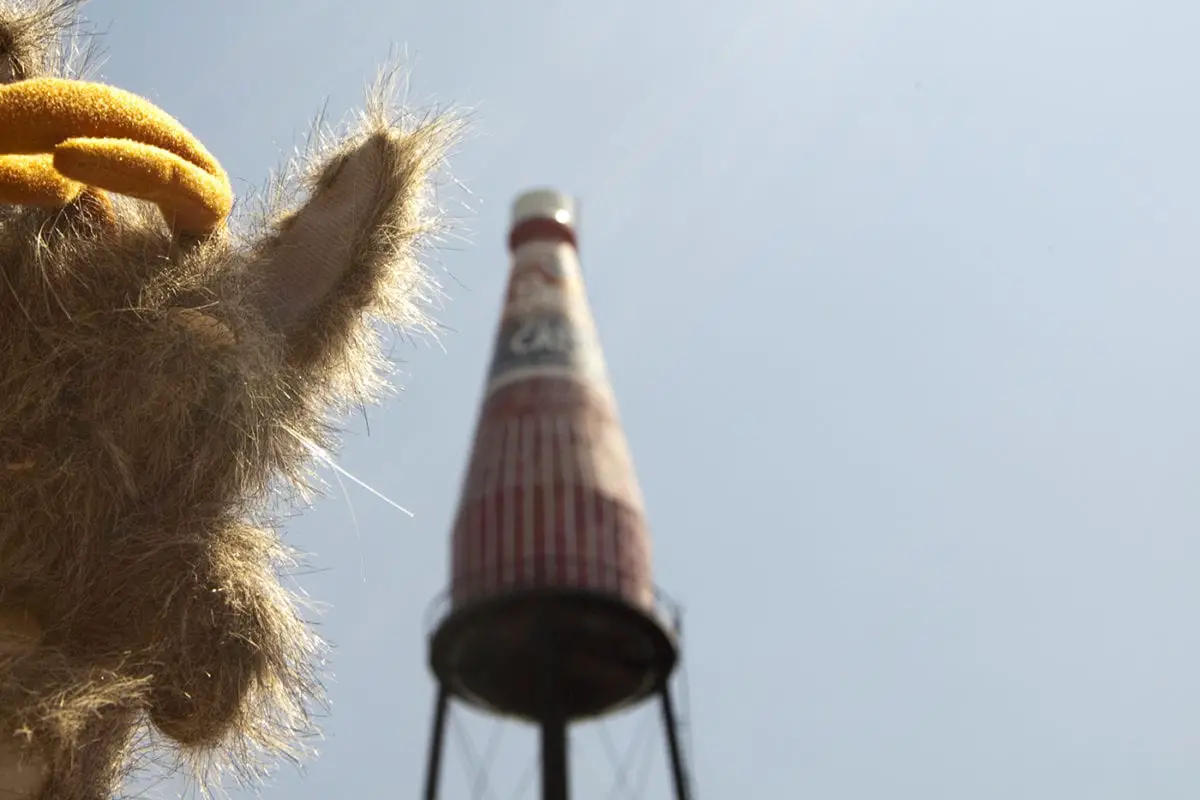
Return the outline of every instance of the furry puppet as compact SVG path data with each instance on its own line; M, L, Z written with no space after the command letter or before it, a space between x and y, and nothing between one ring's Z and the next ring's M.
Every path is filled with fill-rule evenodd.
M267 517L271 497L290 485L303 491L311 454L330 444L325 415L365 400L381 382L373 321L408 327L421 322L420 302L430 284L416 263L416 248L432 224L426 213L428 182L455 130L444 118L398 123L377 91L356 131L301 171L307 200L293 209L267 214L254 241L240 242L225 225L233 203L229 179L215 158L174 119L133 94L67 76L75 3L70 0L0 0L0 797L45 800L108 800L120 789L145 729L186 756L222 758L235 767L253 770L260 755L288 754L308 729L318 643L279 579L288 558Z

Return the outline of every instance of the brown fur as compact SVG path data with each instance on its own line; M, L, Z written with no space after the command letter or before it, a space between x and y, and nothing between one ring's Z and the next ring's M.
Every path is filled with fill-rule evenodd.
M431 229L426 184L456 129L447 119L395 120L381 84L355 130L300 166L300 183L308 198L292 211L265 213L259 237L174 238L153 206L113 197L114 223L81 203L59 210L0 207L0 785L39 800L109 799L130 766L135 737L146 720L187 754L223 758L244 771L254 771L259 755L290 754L310 726L308 706L319 695L314 669L320 646L279 577L291 562L267 515L272 498L288 486L303 492L313 446L331 445L327 412L369 399L382 382L373 320L409 327L424 322L419 304L431 285L416 263L417 244ZM71 23L73 2L45 0L19 5L0 0L0 82L67 70L55 47Z

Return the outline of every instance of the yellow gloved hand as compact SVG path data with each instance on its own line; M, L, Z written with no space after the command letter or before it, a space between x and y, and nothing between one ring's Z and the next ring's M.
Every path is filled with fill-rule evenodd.
M85 187L79 183L66 178L55 169L53 155L0 155L0 203L16 205L33 205L47 207L59 207L67 205L78 197Z
M77 198L88 186L155 202L176 232L204 235L220 229L232 208L233 196L229 178L215 158L176 120L147 101L131 93L102 84L55 78L40 78L0 86L0 202L59 207Z

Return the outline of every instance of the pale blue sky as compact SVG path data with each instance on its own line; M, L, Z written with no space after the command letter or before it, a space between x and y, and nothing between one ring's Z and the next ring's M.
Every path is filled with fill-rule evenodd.
M341 464L416 513L412 520L352 485L288 527L319 571L302 582L328 608L322 630L337 646L323 753L302 775L285 768L264 796L297 799L417 797L421 787L433 686L425 667L424 610L446 582L446 541L508 266L503 238L513 194L547 183L582 196L584 271L655 533L658 582L685 604L695 778L698 797L942 800L1195 798L1200 785L1200 323L1198 9L1193 3L1122 0L855 0L557 1L208 0L202 3L95 0L86 8L111 50L103 78L149 97L183 120L224 162L242 193L261 183L325 102L340 117L393 45L408 45L415 103L470 107L475 128L451 166L473 195L450 189L443 197L471 241L438 254L447 285L445 349L401 344L406 393L353 426ZM458 746L449 748L445 796L510 798L531 754L502 747L491 794L471 794ZM601 736L580 736L579 798L609 797ZM646 796L665 797L660 747ZM491 728L478 719L462 726L483 751ZM620 745L634 723L613 726Z

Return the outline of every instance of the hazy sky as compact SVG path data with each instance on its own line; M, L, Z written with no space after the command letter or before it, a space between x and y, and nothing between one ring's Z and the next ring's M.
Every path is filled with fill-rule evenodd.
M303 586L327 607L322 630L336 645L326 742L304 774L284 768L264 796L301 800L419 796L434 687L425 667L425 609L447 582L447 537L508 266L504 238L510 199L527 186L550 184L582 196L584 270L656 537L657 582L687 606L687 683L697 796L857 800L1194 798L1200 790L1200 315L1200 115L1196 110L1200 8L1191 3L1147 0L876 0L618 0L600 1L208 0L196 3L95 0L86 7L111 52L102 77L151 98L184 121L226 165L242 195L260 185L326 101L334 118L351 108L390 47L408 46L414 105L470 108L474 131L455 157L443 201L468 240L437 254L448 295L443 346L398 344L406 393L351 426L342 466L417 514L412 520L352 484L288 526L290 540L313 555ZM451 738L444 797L510 799L532 756L522 733L507 727L488 793L471 790L468 752ZM613 798L604 736L589 730L578 737L578 798ZM651 768L647 797L667 797L657 726ZM475 752L487 750L491 724L459 717ZM639 721L610 726L618 750L636 739ZM174 783L147 791L149 797L175 797Z

